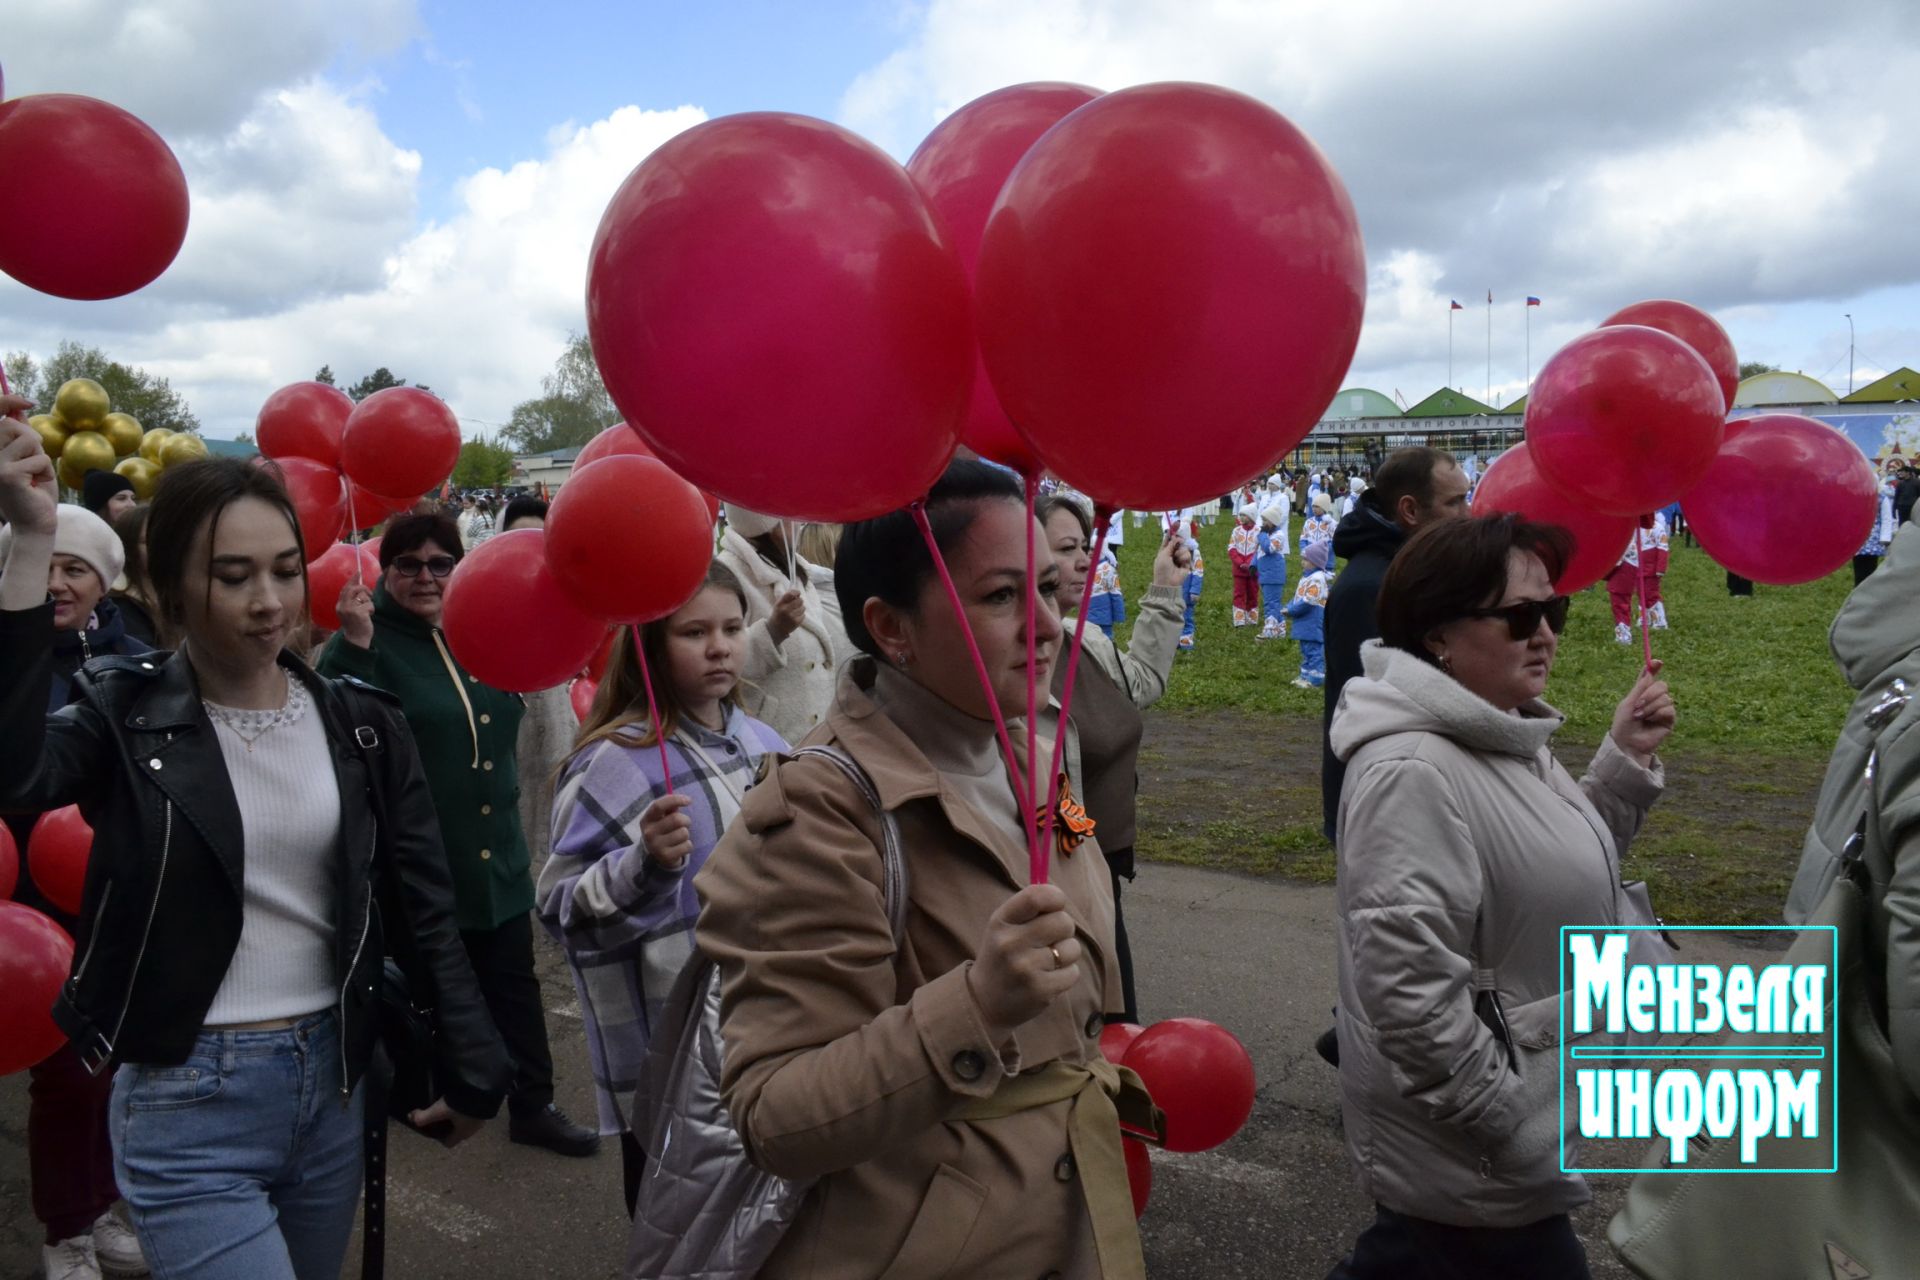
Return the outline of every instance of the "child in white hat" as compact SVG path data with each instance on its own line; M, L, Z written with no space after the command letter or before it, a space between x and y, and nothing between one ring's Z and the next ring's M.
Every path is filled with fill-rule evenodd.
M1256 539L1255 568L1264 611L1264 620L1258 640L1283 638L1287 635L1284 603L1287 581L1286 554L1287 550L1286 515L1281 503L1275 502L1262 511L1260 517L1261 527Z

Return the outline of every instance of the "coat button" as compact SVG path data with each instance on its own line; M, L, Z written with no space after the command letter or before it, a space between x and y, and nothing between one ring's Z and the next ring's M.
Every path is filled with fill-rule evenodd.
M973 1050L963 1050L954 1056L951 1064L954 1074L962 1080L970 1082L979 1080L985 1072L985 1061L983 1055Z
M482 762L482 769L489 772L493 770L493 762L489 760Z
M1056 1180L1063 1183L1072 1181L1075 1175L1076 1167L1074 1158L1070 1152L1061 1156L1056 1162L1054 1169Z
M148 721L147 717L143 716L135 717L134 723L138 726L143 726L147 725Z
M154 758L149 761L150 768L155 771L161 770L162 766L161 759Z
M479 853L479 857L483 860L489 860L491 855L489 849L482 849Z
M486 725L491 723L491 718L489 713L482 713L479 717L479 724Z
M1090 1039L1098 1039L1104 1029L1105 1023L1104 1016L1098 1011L1094 1011L1089 1017L1085 1025L1085 1035Z
M473 676L469 674L468 677L469 683L478 683L477 677Z
M492 806L489 804L483 804L480 808L480 813L484 816L490 815L492 812Z
M140 664L143 670L153 670L155 665L151 662L143 662Z

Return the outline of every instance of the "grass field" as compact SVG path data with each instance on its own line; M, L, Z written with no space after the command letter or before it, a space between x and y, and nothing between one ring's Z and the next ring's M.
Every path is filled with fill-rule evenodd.
M1757 587L1753 598L1729 597L1721 568L1677 539L1663 587L1671 628L1652 635L1679 708L1679 725L1662 754L1669 771L1668 791L1632 851L1628 872L1648 879L1663 915L1678 923L1767 923L1777 919L1826 758L1852 696L1827 650L1827 629L1851 586L1850 569L1798 588ZM1256 642L1256 628L1232 628L1227 518L1199 532L1210 573L1198 616L1197 648L1181 655L1142 752L1141 856L1326 881L1333 876L1333 852L1320 834L1318 779L1321 692L1293 688L1299 653L1292 641ZM1641 647L1617 645L1604 586L1577 595L1546 696L1569 717L1555 750L1577 776L1639 670ZM1136 600L1149 577L1156 529L1130 527L1119 561L1127 596Z

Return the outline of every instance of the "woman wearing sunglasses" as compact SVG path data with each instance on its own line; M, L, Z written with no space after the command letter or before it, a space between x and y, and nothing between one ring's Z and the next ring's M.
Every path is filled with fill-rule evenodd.
M574 1156L591 1155L598 1147L597 1133L575 1124L553 1105L552 1065L539 986L534 971L531 909L535 899L529 852L518 813L517 736L525 707L520 697L485 685L459 667L440 630L445 591L464 550L455 521L438 513L396 517L380 542L381 578L375 587L349 581L337 602L342 628L324 647L316 667L327 676L352 676L397 695L415 739L436 809L454 889L457 924L489 1011L515 1063L508 1103L510 1139Z
M1622 919L1619 861L1664 783L1654 751L1675 725L1675 707L1654 663L1622 701L1586 775L1576 783L1548 749L1564 717L1542 699L1569 605L1553 588L1573 547L1566 530L1503 516L1445 520L1417 530L1389 565L1379 599L1380 639L1362 646L1364 677L1349 682L1331 723L1331 747L1347 765L1338 814L1339 1064L1347 1147L1378 1215L1331 1277L1497 1275L1588 1277L1587 1265L1567 1212L1591 1198L1582 1177L1561 1171L1559 939L1562 925L1609 925Z

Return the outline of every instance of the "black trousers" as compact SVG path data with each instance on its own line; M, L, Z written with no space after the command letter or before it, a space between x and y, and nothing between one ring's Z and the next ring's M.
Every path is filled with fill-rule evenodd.
M1110 1024L1124 1022L1134 1024L1139 1023L1134 972L1129 942L1122 911L1122 883L1132 878L1133 849L1123 850L1124 860L1118 854L1108 856L1114 903L1116 957L1121 977L1124 1009L1121 1014L1107 1014L1106 1021Z
M1752 580L1737 575L1728 570L1726 575L1727 589L1730 596L1744 596L1751 597L1754 593Z
M1326 1280L1508 1280L1591 1280L1585 1252L1565 1213L1516 1228L1464 1227L1421 1219L1378 1206L1376 1221L1359 1236L1352 1253L1333 1268Z
M1852 561L1855 586L1860 584L1876 570L1880 562L1881 557L1877 555L1855 555Z
M461 937L489 1011L514 1064L515 1072L508 1098L510 1113L526 1115L544 1109L553 1099L553 1069L539 984L535 975L531 914L526 912L490 930L461 932Z

